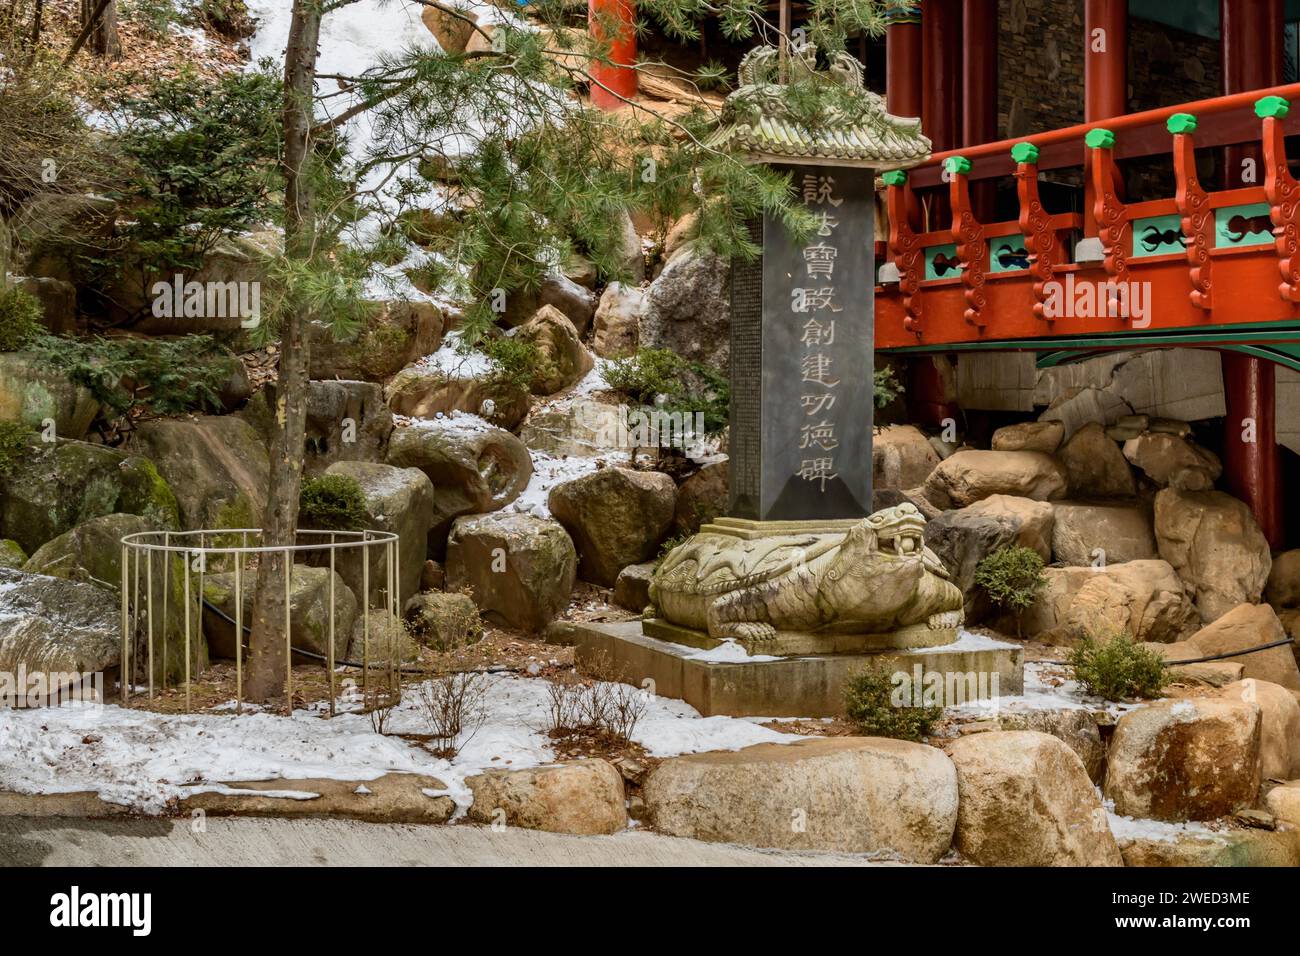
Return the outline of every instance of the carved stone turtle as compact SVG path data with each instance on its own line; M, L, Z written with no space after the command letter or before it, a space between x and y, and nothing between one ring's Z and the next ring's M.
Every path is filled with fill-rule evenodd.
M932 629L955 629L963 620L963 597L934 553L923 545L924 518L913 504L904 503L866 517L845 534L789 534L745 540L723 533L700 533L672 550L658 566L649 588L654 613L678 626L706 631L713 638L738 640L749 648L771 640L780 632L843 634L879 634L920 625Z

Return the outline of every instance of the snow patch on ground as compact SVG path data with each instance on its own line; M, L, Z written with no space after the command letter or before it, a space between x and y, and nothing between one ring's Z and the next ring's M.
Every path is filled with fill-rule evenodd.
M491 768L521 769L551 762L556 758L548 736L548 681L492 675L485 699L486 719L452 761L434 757L422 748L390 734L429 732L414 691L410 687L388 721L388 737L374 733L368 715L347 711L330 720L302 710L289 717L261 713L173 715L107 706L99 709L64 707L33 710L0 710L0 789L24 793L97 792L103 800L153 814L163 811L170 800L200 791L240 792L237 783L314 778L359 781L372 780L392 771L437 776L463 813L471 799L465 778ZM710 750L732 750L764 742L787 743L803 738L766 729L749 720L724 717L703 718L683 701L649 696L646 713L632 738L653 755L663 757ZM307 792L288 788L258 795L308 800ZM360 707L359 693L341 706Z
M497 364L485 354L477 350L462 348L462 331L454 330L447 334L438 350L416 361L413 366L422 372L441 373L452 379L470 379L487 375L497 370Z
M971 701L947 709L955 714L993 716L1001 712L1022 712L1032 710L1071 710L1104 711L1118 715L1143 705L1139 703L1112 702L1087 694L1079 683L1068 677L1069 669L1062 664L1047 662L1026 662L1024 666L1024 693L1020 695L1004 695L988 700ZM1006 645L988 638L981 638L991 644Z

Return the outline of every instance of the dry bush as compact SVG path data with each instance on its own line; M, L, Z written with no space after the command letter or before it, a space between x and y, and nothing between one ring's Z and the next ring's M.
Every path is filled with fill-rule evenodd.
M416 703L428 726L435 755L449 759L454 758L461 747L471 739L486 719L485 695L490 685L490 677L486 673L471 671L451 671L436 675L416 687ZM469 734L462 742L462 734Z
M578 733L595 733L623 743L629 742L648 705L648 695L641 689L629 683L626 670L615 663L610 656L602 652L581 666L581 674L576 673L552 680L549 687L548 732L555 737Z

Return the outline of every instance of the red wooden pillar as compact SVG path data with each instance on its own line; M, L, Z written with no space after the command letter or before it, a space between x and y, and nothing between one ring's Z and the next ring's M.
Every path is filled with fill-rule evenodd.
M1127 110L1127 0L1085 0L1084 65L1084 122L1094 123L1125 114ZM1085 168L1085 200L1083 213L1086 235L1096 235L1094 208L1094 192L1089 171ZM1119 195L1123 195L1122 182L1118 182ZM1085 152L1085 165L1090 158Z
M998 0L963 0L962 71L962 115L960 143L962 147L991 142L997 138L998 74ZM994 218L996 187L994 180L978 180L969 185L973 212L979 220L990 221Z
M918 117L922 115L922 47L921 6L919 2L904 8L891 8L887 9L886 48L886 107L891 114L904 117Z
M924 0L922 23L922 123L924 131L931 141L936 152L958 147L961 124L961 39L962 23L961 0Z
M617 109L637 94L637 75L634 67L636 56L636 42L634 26L635 12L634 0L589 0L589 31L596 39L608 39L610 43L609 63L593 62L589 68L593 80L590 93L592 103L600 109L609 110Z
M961 89L962 21L961 0L924 0L922 23L922 128L936 152L957 148L960 144L962 105ZM929 211L927 229L946 228L952 219L946 187L928 191L924 198Z
M1226 350L1221 355L1225 395L1224 455L1225 483L1230 491L1248 504L1270 545L1276 549L1283 547L1282 497L1275 425L1275 368L1271 361ZM1221 45L1224 93L1235 93L1280 84L1283 35L1281 0L1221 0ZM1263 179L1263 165L1259 147L1252 144L1225 148L1225 187L1258 184Z

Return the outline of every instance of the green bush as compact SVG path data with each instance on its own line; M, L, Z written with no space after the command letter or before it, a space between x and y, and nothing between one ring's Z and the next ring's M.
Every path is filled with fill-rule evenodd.
M1088 636L1073 650L1069 662L1077 679L1089 693L1113 701L1129 698L1157 698L1169 680L1168 667L1161 656L1135 642L1126 634L1113 634L1101 641Z
M604 377L611 388L622 393L633 403L668 413L679 413L684 416L703 415L704 435L718 435L727 427L729 411L729 381L727 376L701 363L689 362L670 350L642 348L628 358L613 361L605 368Z
M1047 583L1043 571L1044 564L1040 555L1034 549L1017 546L1009 546L997 550L980 561L976 569L975 582L999 608L1012 612L1015 617L1018 637L1020 634L1020 616L1024 609L1032 605L1039 591Z
M32 431L20 423L12 422L0 422L0 476L8 474L17 462L27 455L33 436Z
M847 679L844 691L845 715L864 735L894 738L915 741L929 735L934 724L943 714L940 706L911 707L898 705L895 700L897 688L890 671L877 665L869 665Z
M541 367L542 360L538 349L532 341L511 336L492 335L483 338L477 344L479 350L489 357L496 366L494 376L499 380L508 382L524 390L528 390L535 375L545 371Z
M0 352L16 351L24 348L46 331L42 322L43 311L39 301L21 288L15 286L0 290Z
M88 388L97 400L121 416L141 411L159 415L177 414L194 410L220 411L219 393L233 374L231 354L221 349L209 335L191 335L174 338L100 337L86 338L42 335L28 345L43 363L64 373L74 382Z
M895 370L892 366L885 365L876 368L874 374L874 398L877 408L883 408L889 404L905 391L903 384L898 380Z
M299 527L312 529L346 531L362 530L367 520L364 494L357 480L348 476L327 474L304 481L300 491L299 514Z

